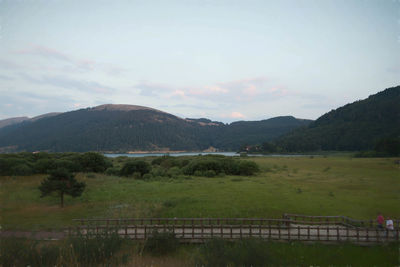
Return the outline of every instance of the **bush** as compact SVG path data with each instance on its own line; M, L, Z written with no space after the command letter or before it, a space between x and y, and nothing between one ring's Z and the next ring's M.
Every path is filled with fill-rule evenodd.
M82 154L80 158L80 163L82 167L81 171L88 172L103 172L109 167L112 165L110 161L103 155L99 153L93 152L89 152Z
M145 161L141 160L132 160L127 162L126 162L122 168L120 174L123 176L129 176L135 173L136 172L140 174L140 176L144 176L143 175L150 172L151 168L150 164Z
M22 176L27 175L31 175L33 174L33 170L28 165L24 164L20 164L13 166L11 169L11 174L14 175L20 175Z
M176 251L179 245L179 240L176 238L174 233L170 232L161 232L153 231L151 235L146 241L144 245L144 250L154 255L164 255L168 253L171 253Z
M112 256L116 254L120 249L123 243L123 239L116 233L110 234L102 234L79 236L70 238L67 242L78 262L85 266L90 266L97 265L106 261L111 260Z
M118 234L108 234L102 235L98 235L79 236L70 238L61 242L53 243L47 243L11 237L0 239L0 266L8 267L9 266L61 266L117 266L121 265L119 257L115 255L120 251L124 241Z
M238 170L240 175L253 175L258 172L259 172L259 168L257 164L255 162L251 161L240 161L239 165L239 169Z
M266 266L269 262L269 256L267 243L264 241L256 239L245 239L238 241L232 242L219 239L213 239L200 247L200 254L196 261L196 265L201 266Z
M208 170L205 172L205 176L208 177L215 177L216 176L216 172L213 170Z
M149 180L153 178L153 176L149 173L147 173L143 175L142 179L147 180Z
M175 166L171 168L167 171L167 175L170 177L176 177L182 174L182 170L179 167Z
M106 174L110 176L115 176L113 175L117 176L120 175L120 170L118 168L114 167L109 167L105 172Z
M44 174L49 172L51 170L57 169L56 168L55 160L47 158L42 158L38 160L35 162L34 167L36 173Z
M1 238L0 245L0 265L4 267L13 266L56 266L60 252L60 250L57 246L53 246L49 245L39 246L38 241L30 241L25 239L13 238Z

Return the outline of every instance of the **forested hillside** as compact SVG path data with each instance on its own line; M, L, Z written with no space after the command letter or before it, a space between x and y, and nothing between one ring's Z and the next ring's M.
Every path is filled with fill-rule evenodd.
M256 143L262 140L270 140L291 130L302 125L306 125L311 121L305 120L299 120L292 117L280 117L262 121L233 123L229 125L204 119L183 119L161 111L145 107L126 105L103 105L98 107L78 110L36 120L25 121L21 123L8 126L0 129L0 152L29 151L52 151L56 152L73 151L79 152L90 151L117 151L121 152L143 150L153 151L162 150L174 150L197 151L206 149L211 146L223 150L237 150L241 145Z
M364 100L357 101L326 113L308 126L309 127L299 128L277 140L276 145L283 151L295 152L323 150L343 150L352 151L373 149L380 140L390 138L398 138L400 135L400 86L390 88L371 96Z

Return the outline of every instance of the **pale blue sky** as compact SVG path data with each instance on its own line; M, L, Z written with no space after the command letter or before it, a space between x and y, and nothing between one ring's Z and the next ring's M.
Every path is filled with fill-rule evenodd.
M344 104L365 98L388 87L400 85L400 0L353 1L349 0L269 1L190 1L32 0L0 0L0 119L18 116L32 116L55 111L66 111L108 103L134 104L152 107L183 117L205 117L226 122L243 119L256 120L282 115L292 115L299 118L315 119L325 113Z

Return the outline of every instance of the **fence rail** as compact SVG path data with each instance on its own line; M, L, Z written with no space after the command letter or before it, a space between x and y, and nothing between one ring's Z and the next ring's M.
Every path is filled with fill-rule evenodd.
M378 224L376 220L359 220L351 218L344 216L312 216L308 215L292 214L286 213L282 215L284 219L290 220L296 223L300 221L301 222L313 223L322 224L320 223L341 225L349 227L368 227L372 228L374 227L378 227ZM395 229L400 229L400 220L393 219L393 225Z
M397 220L397 227L393 230L381 229L370 223L358 224L365 221L356 220L342 216L310 216L290 214L284 214L282 219L242 218L143 218L121 219L75 219L77 226L69 229L69 234L93 234L116 233L127 238L142 240L151 236L155 231L161 233L172 233L178 238L185 242L202 242L205 240L213 238L222 238L231 240L245 238L259 238L271 240L287 240L337 242L375 243L386 242L399 242L399 229Z

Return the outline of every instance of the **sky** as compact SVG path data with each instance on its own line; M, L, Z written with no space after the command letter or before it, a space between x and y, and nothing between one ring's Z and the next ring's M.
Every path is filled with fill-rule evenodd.
M50 112L63 112L105 104L128 104L152 107L181 117L196 118L204 117L228 123L239 120L259 120L279 116L291 115L298 118L315 119L331 110L400 84L400 0L298 0L294 1L212 0L161 1L145 0L136 1L102 0L0 0L0 119L22 116L31 117Z

